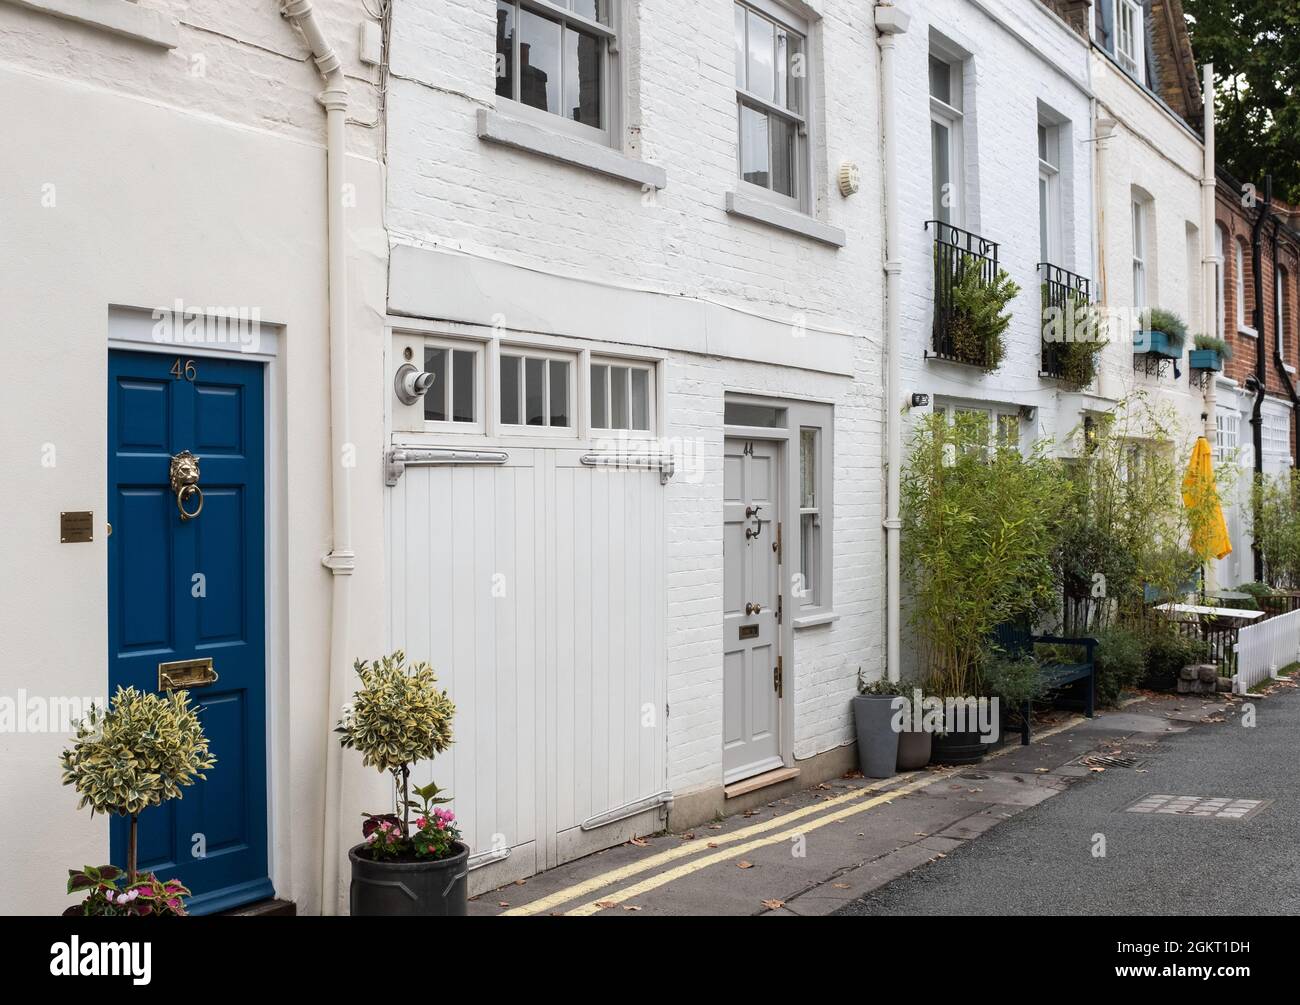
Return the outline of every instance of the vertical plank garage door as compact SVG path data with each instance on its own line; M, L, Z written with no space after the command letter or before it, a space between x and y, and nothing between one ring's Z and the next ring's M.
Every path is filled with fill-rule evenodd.
M496 860L508 848L508 863L482 872L475 887L533 873L656 827L659 818L653 810L603 826L601 818L618 817L644 800L649 805L666 787L665 732L663 493L657 469L615 470L583 466L578 450L508 449L505 463L409 465L390 493L391 640L413 659L431 662L456 703L455 743L449 752L418 771L421 785L431 778L450 791L476 862Z

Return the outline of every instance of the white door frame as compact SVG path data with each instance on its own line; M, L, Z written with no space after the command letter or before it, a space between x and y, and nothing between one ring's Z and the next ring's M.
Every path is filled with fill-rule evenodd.
M292 818L278 808L290 805L291 790L288 710L291 684L287 631L287 570L282 563L286 550L285 516L288 511L287 484L284 449L284 421L286 393L284 366L279 356L282 325L261 321L256 351L248 351L235 344L211 342L192 344L159 340L154 329L161 315L171 315L175 332L181 329L172 312L109 304L107 315L107 349L157 354L175 353L189 357L234 359L264 363L264 565L267 799L268 872L277 897L293 900L303 894L293 889L288 859ZM107 512L106 495L102 508Z

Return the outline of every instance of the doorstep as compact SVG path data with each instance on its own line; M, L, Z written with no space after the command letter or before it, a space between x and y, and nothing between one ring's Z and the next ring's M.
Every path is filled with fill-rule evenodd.
M801 769L793 767L783 767L754 776L732 784L724 788L724 795L726 799L732 799L774 785L787 781L799 776Z
M249 916L272 917L296 917L296 906L295 902L276 899L267 899L250 904L220 912L217 916Z

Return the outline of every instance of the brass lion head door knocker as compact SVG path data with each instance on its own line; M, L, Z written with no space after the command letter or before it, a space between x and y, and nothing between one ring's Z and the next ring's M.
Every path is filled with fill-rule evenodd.
M200 458L188 450L184 450L170 458L170 487L175 494L178 508L182 522L197 518L201 513L203 506L203 493L198 484L200 476L199 462Z

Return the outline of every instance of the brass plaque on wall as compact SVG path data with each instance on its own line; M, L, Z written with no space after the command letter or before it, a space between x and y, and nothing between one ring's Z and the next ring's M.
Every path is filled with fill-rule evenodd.
M93 511L66 511L60 513L60 543L77 543L93 541Z
M759 625L744 625L739 627L739 639L745 639L756 638L759 634Z

